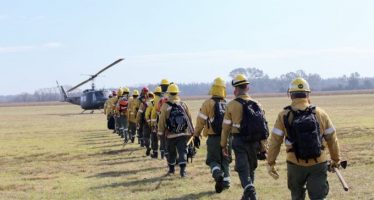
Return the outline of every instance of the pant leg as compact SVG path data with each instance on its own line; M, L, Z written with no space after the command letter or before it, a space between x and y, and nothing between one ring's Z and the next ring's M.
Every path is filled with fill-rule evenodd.
M299 166L291 163L287 162L287 169L288 183L288 187L291 192L291 196L292 200L304 200L306 195L306 184L308 173L308 171L306 167Z
M176 146L178 153L178 164L181 165L186 165L187 163L187 138L186 136L183 136L175 138L176 140ZM169 154L170 156L170 151Z
M168 156L167 142L166 137L162 136L160 139L160 151L162 154L163 152L166 157Z
M307 168L309 168L309 176L307 177L307 181L306 186L310 200L322 200L326 198L328 194L329 190L329 185L327 179L327 169L328 167L326 162L318 164L317 164Z
M238 173L241 183L241 184L244 189L244 193L243 195L247 197L251 197L251 199L255 199L256 198L256 194L255 189L253 182L254 174L254 169L252 169L253 165L253 160L251 156L253 154L257 155L256 154L249 151L251 151L253 147L248 143L244 141L237 137L236 136L233 140L232 145L235 155L235 169ZM256 157L253 158L257 159Z
M124 135L126 140L129 139L130 139L128 127L128 119L125 115L124 118L124 126L123 124L124 130Z
M150 136L151 132L149 131L151 131L148 124L146 123L144 123L143 128L143 137L144 143L147 149L150 149Z
M210 167L213 178L216 170L224 171L222 164L223 158L222 160L222 156L220 144L220 137L216 136L212 137L213 136L209 136L206 142L207 146L207 151L206 164Z
M169 153L168 158L167 156L167 161L169 165L175 165L176 163L177 152L176 141L175 143L176 138L171 138L173 139L167 139L167 150Z
M158 150L158 140L157 133L151 132L151 147L153 151L153 152L157 152Z
M231 182L230 175L230 164L232 161L227 158L223 157L221 153L222 159L221 165L224 173L224 182L226 182L226 184ZM230 159L232 159L232 138L233 137L229 136L228 143L228 154L230 155ZM220 139L219 138L218 144L220 148ZM220 149L220 154L221 152L221 147ZM220 138L222 137L218 137Z
M139 140L141 145L144 145L143 134L143 124L140 124L138 132L138 138Z
M134 138L136 135L136 124L132 122L129 122L129 127L131 138Z

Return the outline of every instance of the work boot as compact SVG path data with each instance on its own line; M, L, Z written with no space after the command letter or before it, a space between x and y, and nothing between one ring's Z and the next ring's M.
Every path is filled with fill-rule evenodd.
M165 152L163 151L161 151L161 159L164 159L165 155Z
M131 143L134 143L135 137L133 135L131 138Z
M223 181L223 189L226 190L230 188L230 182L228 181Z
M156 159L158 158L158 152L157 151L153 151L151 155L151 158Z
M183 178L187 176L186 169L186 164L181 164L179 165L180 167L180 176Z
M126 137L124 140L124 143L128 143L128 139Z
M167 176L174 175L175 171L175 166L173 165L169 165L171 164L168 165L169 169L167 173Z
M151 150L152 149L148 148L146 150L146 156L150 156L150 152Z
M257 200L256 195L255 189L253 185L249 185L251 186L247 186L244 191L243 193L242 200Z
M215 184L215 189L216 193L220 193L222 192L224 188L223 181L224 177L224 173L219 169L213 171L213 177L216 183Z
M143 139L141 139L140 144L141 147L145 147L145 145Z

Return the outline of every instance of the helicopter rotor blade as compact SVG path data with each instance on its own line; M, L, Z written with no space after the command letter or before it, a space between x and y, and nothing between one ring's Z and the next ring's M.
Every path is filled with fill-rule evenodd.
M68 90L67 92L70 92L76 89L82 85L94 79L101 73L113 66L117 64L123 60L125 59L121 58L117 60L104 68L94 75L90 75L92 76L88 79L82 82Z

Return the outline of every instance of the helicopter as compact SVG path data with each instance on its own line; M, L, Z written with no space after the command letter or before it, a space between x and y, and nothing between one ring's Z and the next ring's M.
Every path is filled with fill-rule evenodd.
M110 93L110 91L105 89L97 90L95 88L94 79L100 74L106 70L124 60L122 57L114 62L100 70L99 72L93 75L88 75L91 77L90 78L78 84L70 89L66 91L62 85L61 87L57 81L57 85L59 88L63 99L62 101L77 105L80 105L83 110L81 113L83 113L88 110L91 110L91 113L95 112L93 111L103 109L105 101L107 100ZM92 81L91 88L92 89L87 89L83 91L83 93L79 96L69 96L69 92L71 92L81 86L85 84L90 81Z

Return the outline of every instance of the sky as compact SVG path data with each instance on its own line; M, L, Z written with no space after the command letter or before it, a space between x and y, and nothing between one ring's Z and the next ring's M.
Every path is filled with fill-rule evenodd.
M301 69L309 73L318 73L323 77L336 77L358 71L363 77L374 77L374 0L317 0L311 1L289 0L266 0L262 1L248 0L162 0L152 1L138 0L134 1L120 0L66 0L62 1L38 0L14 0L10 1L0 0L0 95L17 94L23 92L31 93L40 88L53 87L57 79L61 84L74 86L87 78L84 74L93 74L119 58L126 58L124 61L103 73L96 81L97 87L104 88L140 85L148 83L156 83L165 78L177 83L210 82L219 75L229 81L228 72L239 67L257 67L273 78L288 72ZM89 88L88 84L81 89Z

